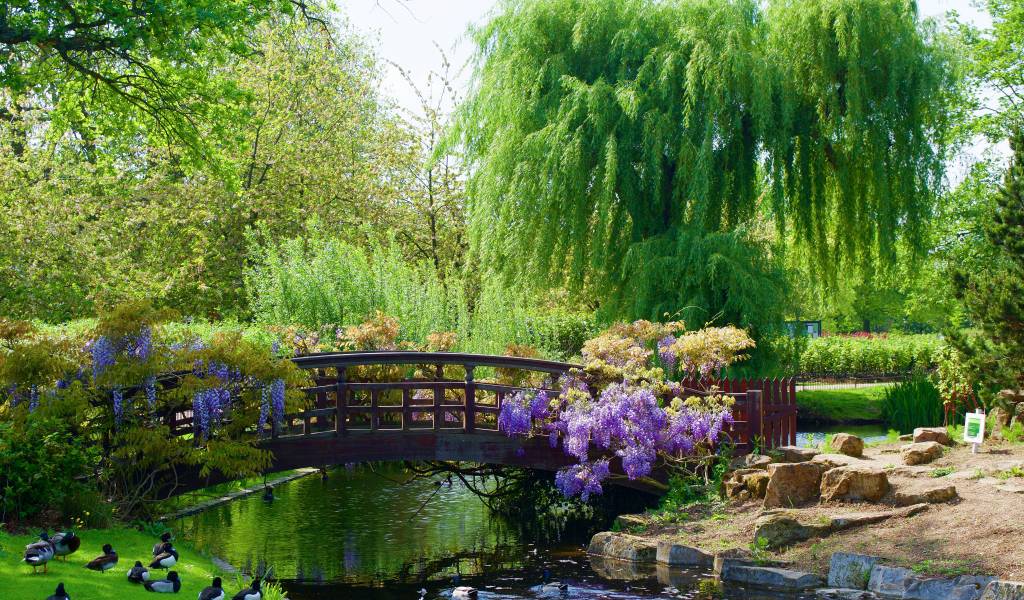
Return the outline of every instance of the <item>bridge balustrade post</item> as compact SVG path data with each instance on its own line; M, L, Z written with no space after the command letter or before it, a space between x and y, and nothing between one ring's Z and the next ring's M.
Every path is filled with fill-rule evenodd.
M476 387L474 379L474 365L465 365L465 394L464 431L468 433L472 433L475 427L475 397Z
M335 432L338 437L346 434L346 433L347 393L348 388L346 384L346 368L337 366L336 399L336 423Z

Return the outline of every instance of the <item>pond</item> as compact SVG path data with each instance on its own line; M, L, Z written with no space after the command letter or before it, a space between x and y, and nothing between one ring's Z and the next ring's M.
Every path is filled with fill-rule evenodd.
M861 425L822 425L810 427L798 427L797 439L797 446L804 447L810 447L819 446L824 443L826 435L838 433L849 433L859 437L869 444L887 440L888 430L883 424L863 424Z
M362 468L331 470L327 481L313 475L276 488L274 502L265 502L259 494L232 502L173 523L176 533L192 541L199 548L246 569L271 567L292 600L351 598L374 600L397 598L448 598L456 584L477 587L483 600L557 597L627 600L661 598L699 598L697 588L710 573L662 568L644 569L613 561L592 560L583 552L590 535L611 525L598 519L581 526L557 528L519 527L491 514L486 505L461 484L427 480L401 481L405 476L397 469ZM546 574L550 581L564 581L570 585L567 593L543 587ZM728 590L725 598L755 598L742 590Z

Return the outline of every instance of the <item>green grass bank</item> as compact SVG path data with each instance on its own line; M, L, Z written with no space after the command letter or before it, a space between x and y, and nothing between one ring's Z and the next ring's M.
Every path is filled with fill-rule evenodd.
M152 598L153 594L127 580L126 573L137 559L148 565L156 536L128 528L116 527L108 529L76 531L83 540L80 549L69 557L66 563L62 560L52 560L48 566L48 573L34 575L32 569L22 561L25 545L38 539L35 534L13 535L0 531L0 597L4 600L42 600L51 595L59 582L64 582L68 594L75 599L98 600L118 600L136 598ZM209 585L213 576L222 575L228 598L240 589L235 577L224 575L208 557L202 555L187 544L176 540L175 547L180 552L180 560L174 569L178 572L182 581L180 597L195 598L203 588ZM83 567L90 560L101 554L104 543L110 543L119 555L119 563L112 571L102 573L89 570ZM163 578L162 571L152 571L156 579Z
M852 388L813 390L801 390L797 392L797 400L800 421L820 423L849 424L882 422L883 416L882 410L884 391L888 385L882 384Z

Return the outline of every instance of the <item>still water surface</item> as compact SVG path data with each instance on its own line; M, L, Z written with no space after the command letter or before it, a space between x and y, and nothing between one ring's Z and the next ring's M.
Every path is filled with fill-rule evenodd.
M313 475L276 488L274 502L267 503L257 494L176 522L173 528L200 548L248 570L271 567L292 600L355 598L371 600L421 598L448 598L456 584L478 587L481 599L565 598L631 600L659 598L698 598L697 586L709 573L649 568L590 558L582 551L591 534L610 525L599 520L571 528L520 527L491 515L484 503L459 483L439 485L433 480L403 481L398 470L333 469L326 482ZM551 580L569 583L568 593L544 587L546 571ZM758 598L742 590L729 590L725 598Z

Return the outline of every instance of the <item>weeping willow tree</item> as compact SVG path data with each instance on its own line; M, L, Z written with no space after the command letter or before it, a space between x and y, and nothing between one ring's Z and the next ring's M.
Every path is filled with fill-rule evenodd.
M522 286L563 286L599 299L602 310L617 317L656 317L690 307L751 326L777 320L784 293L775 240L793 240L820 272L833 275L846 263L868 266L893 258L896 237L916 238L940 179L947 71L945 55L916 14L915 3L904 0L506 0L488 23L474 32L477 49L473 86L459 117L459 134L473 169L470 184L471 246L481 264Z

